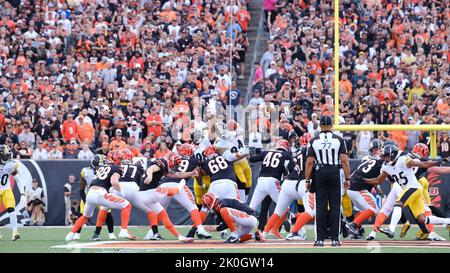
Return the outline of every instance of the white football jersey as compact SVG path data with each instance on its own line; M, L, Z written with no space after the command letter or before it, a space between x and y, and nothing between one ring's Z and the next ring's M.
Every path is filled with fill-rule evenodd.
M203 137L199 143L199 144L194 151L194 156L195 156L197 160L203 161L205 158L203 153L206 148L207 147L212 145L212 144L207 136Z
M392 165L392 162L382 165L381 172L385 172L391 176L394 180L396 182L404 189L409 188L418 188L422 189L422 187L419 182L418 182L413 168L408 168L407 165L411 160L418 160L414 159L407 155L403 155L405 156L401 156L396 160L394 165Z
M12 174L14 171L18 170L19 167L18 162L12 161L14 160L10 160L5 164L0 164L0 190L1 190L11 189L11 185L10 182Z
M94 170L90 167L86 167L82 169L81 173L81 177L83 177L87 183L86 190L86 192L89 188L92 182L95 175L95 174Z

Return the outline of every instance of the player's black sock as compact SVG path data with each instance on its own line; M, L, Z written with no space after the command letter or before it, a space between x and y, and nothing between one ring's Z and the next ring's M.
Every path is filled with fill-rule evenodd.
M447 217L442 211L442 210L434 206L429 206L429 207L432 212L432 214L438 217L443 218L447 218Z
M108 230L109 233L113 233L114 231L114 224L112 216L110 212L108 212L106 218L106 222L105 220Z
M420 228L423 233L429 233L429 231L426 226L426 225L422 223L418 223L419 228Z
M195 234L197 230L197 227L192 226L192 227L189 231L186 237L190 238L194 238Z
M297 212L300 213L306 212L305 211L305 209L303 203L302 205L298 205L297 208Z
M82 228L81 226L77 232L79 235L81 232Z
M348 217L346 217L346 219L349 223L353 222L354 218L355 218L353 214Z
M202 205L200 204L196 204L198 208L199 211L201 211L202 207Z
M95 232L95 234L100 235L102 228L103 227L96 227Z
M269 195L262 201L261 206L260 213L258 217L259 224L258 227L259 230L264 230L264 228L267 222L267 217L270 205L272 201Z
M155 234L159 233L158 226L156 225L155 225L151 226L151 227L153 234Z
M401 223L405 224L407 221L406 216L405 218L404 213L402 213L400 220Z

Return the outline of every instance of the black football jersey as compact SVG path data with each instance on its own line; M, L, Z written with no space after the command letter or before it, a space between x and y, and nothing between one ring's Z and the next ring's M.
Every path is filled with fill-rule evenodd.
M190 156L192 157L183 157L179 165L175 166L174 173L182 172L189 172L193 171L196 167L200 165L200 161L194 156ZM170 182L175 182L177 183L181 181L181 179L166 177L168 176L165 176L161 179L160 184Z
M121 170L119 166L115 165L103 165L105 166L101 166L96 170L95 175L91 184L91 186L97 186L102 187L108 190L112 187L111 182L111 178L113 174L117 173L121 176L123 175L123 171Z
M211 156L213 157L208 157L201 163L201 167L206 173L209 177L210 175L211 183L217 180L224 179L229 179L236 183L236 177L232 163L228 161L222 156L218 155Z
M297 150L293 155L293 160L290 161L288 167L289 173L285 178L285 180L299 180L304 179L304 174L306 159L306 155L307 149L308 148L304 147L302 148Z
M122 182L134 182L139 186L141 183L142 178L144 175L145 171L142 165L138 164L134 165L135 164L122 164L121 167L123 170L123 174L120 179L119 181Z
M287 168L290 160L293 158L291 152L282 150L270 150L268 151L263 151L261 154L250 157L249 160L251 162L257 162L262 161L260 173L260 177L271 177L276 179L281 180L282 175L285 174Z
M349 190L356 191L366 190L371 191L374 186L365 182L364 179L369 179L378 177L380 174L380 170L384 163L382 159L376 158L371 157L371 158L361 163L356 170L352 173L350 181L351 182Z
M144 191L156 188L158 187L161 180L164 175L168 173L168 164L165 158L159 158L154 161L150 162L149 167L149 168L154 165L157 165L160 169L160 170L154 173L153 172L152 180L149 184L145 184L144 182L146 177L146 173L144 171L144 176L140 185L140 191Z
M217 205L219 209L222 208L230 208L247 213L249 215L255 216L255 211L246 204L236 199L225 198L223 199L219 199Z

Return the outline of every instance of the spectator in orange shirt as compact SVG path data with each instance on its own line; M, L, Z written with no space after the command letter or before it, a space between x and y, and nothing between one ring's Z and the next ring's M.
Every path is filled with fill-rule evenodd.
M3 133L5 131L6 123L6 119L5 115L6 111L4 107L1 107L0 110L0 133Z
M122 131L121 129L117 129L115 133L115 139L110 143L109 148L111 151L116 150L121 150L126 148L127 147L126 143L122 138Z
M156 108L152 107L150 113L146 118L147 132L148 134L153 133L155 137L155 138L159 137L162 132L162 120L161 116L157 113Z
M95 130L93 126L89 123L84 121L84 117L80 115L79 118L78 133L78 137L81 143L86 143L90 144L93 142L95 135Z
M70 139L78 136L78 125L76 121L72 118L74 117L72 113L69 113L67 116L67 121L66 119L63 123L61 132L64 142L68 143L70 140Z
M161 142L158 146L158 148L155 154L155 158L161 158L165 156L170 150L168 148L166 143L165 142Z
M343 72L341 81L339 83L340 88L345 92L351 95L352 93L352 84L350 80L348 80L347 75L347 73L344 73Z
M408 137L406 133L406 131L402 131L398 130L399 131L389 131L389 135L392 140L396 141L400 150L404 150L406 146ZM392 124L401 125L401 118L397 116L394 119L394 123Z

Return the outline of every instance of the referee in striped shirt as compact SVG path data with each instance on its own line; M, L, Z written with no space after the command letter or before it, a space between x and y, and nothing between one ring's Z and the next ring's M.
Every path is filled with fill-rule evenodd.
M340 230L341 210L341 187L340 168L343 169L345 177L344 188L348 188L350 184L350 170L345 141L339 136L332 132L332 117L324 115L320 120L321 132L311 140L308 146L305 172L305 176L307 189L311 192L315 192L316 206L316 240L314 246L323 246L326 239L329 235L332 241L332 246L340 246L339 236Z

